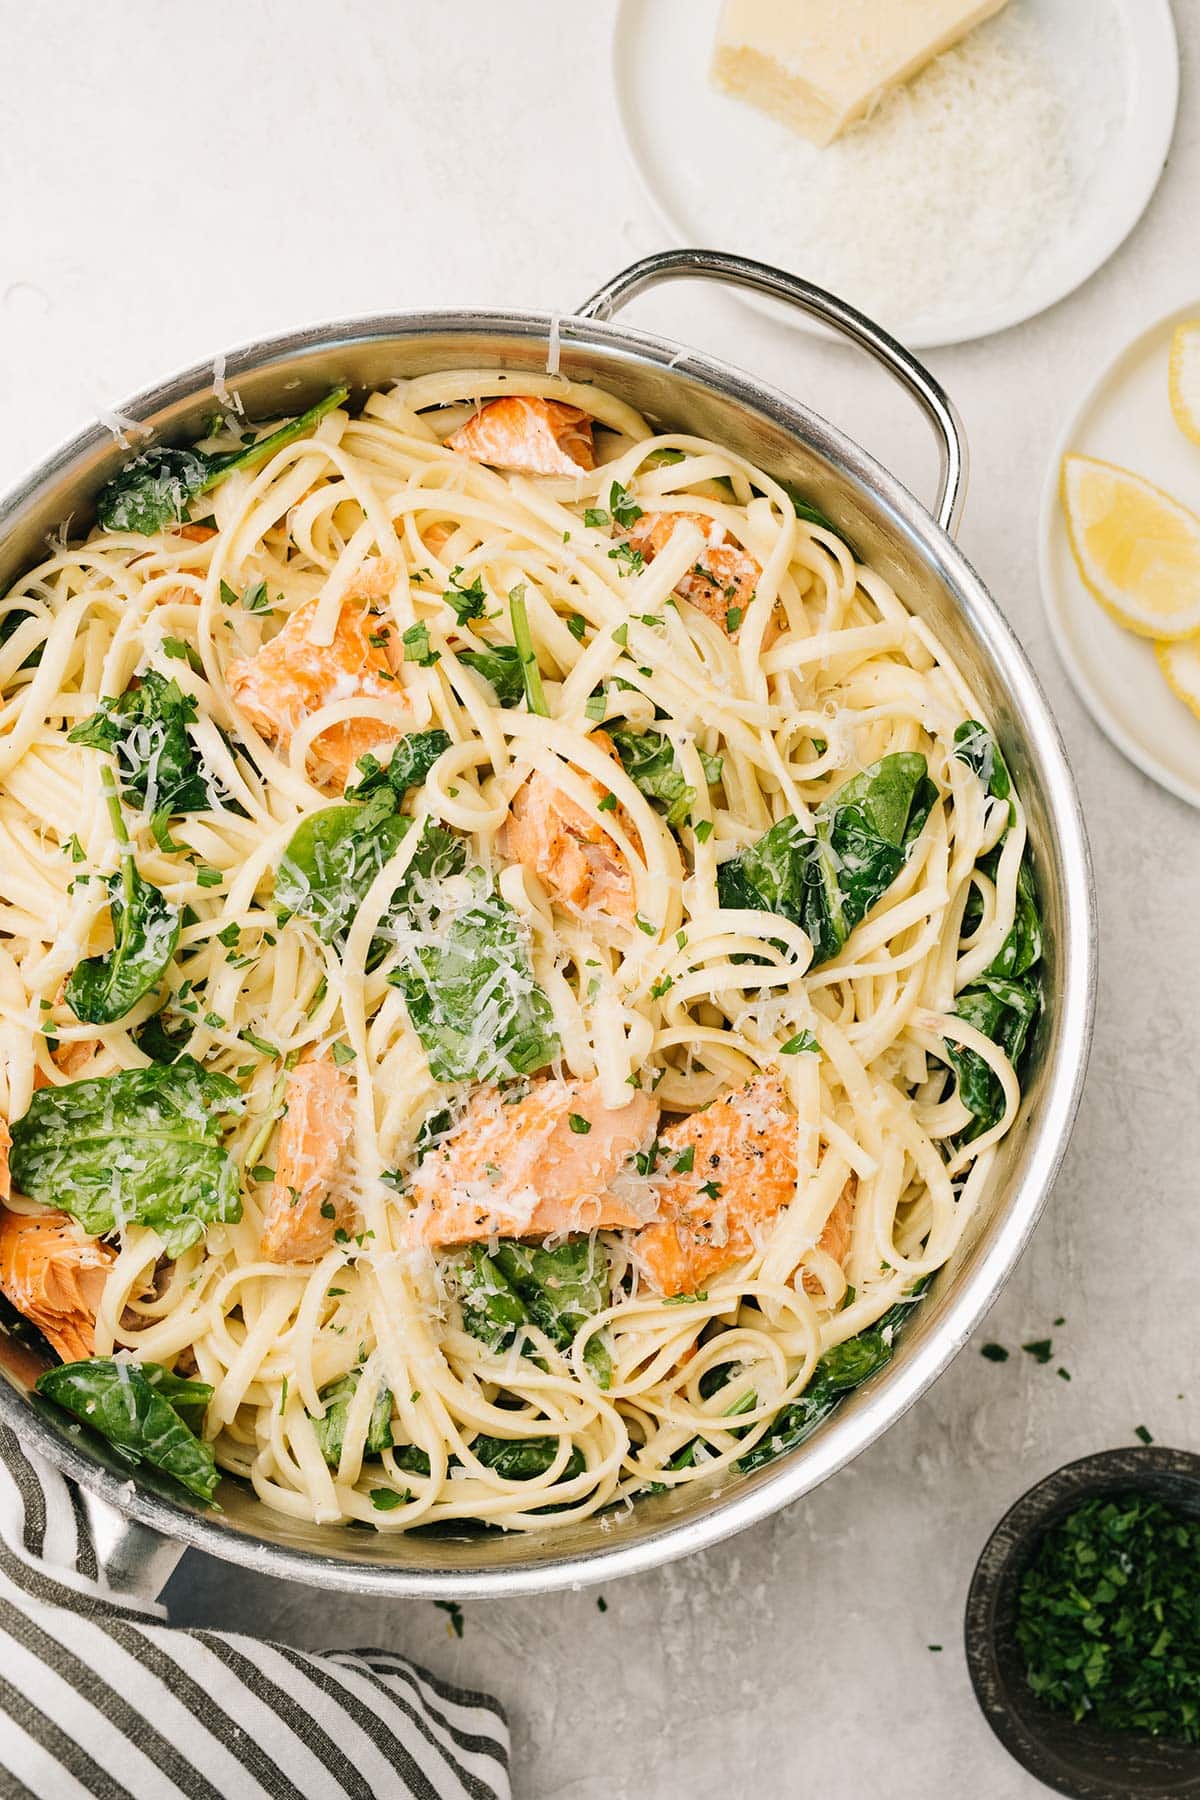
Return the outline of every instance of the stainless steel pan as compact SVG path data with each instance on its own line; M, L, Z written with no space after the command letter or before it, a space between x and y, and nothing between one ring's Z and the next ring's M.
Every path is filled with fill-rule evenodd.
M1002 613L951 538L963 500L966 454L958 416L935 380L883 330L833 296L765 265L704 250L678 250L647 258L619 274L570 318L466 310L374 316L305 330L250 345L225 359L224 375L254 417L295 413L340 380L362 392L438 368L491 366L544 373L555 336L564 374L604 385L658 423L723 441L772 473L800 484L937 633L984 701L1026 801L1047 928L1046 1005L1035 1037L1020 1120L1001 1148L990 1205L934 1284L889 1367L851 1397L808 1442L755 1475L694 1485L642 1501L631 1514L523 1535L392 1536L294 1523L264 1507L242 1483L226 1481L214 1514L151 1477L130 1475L29 1396L40 1364L28 1348L0 1339L0 1417L84 1486L115 1573L153 1554L161 1572L184 1544L274 1574L335 1588L397 1595L476 1596L552 1589L639 1571L711 1544L794 1501L847 1463L901 1415L943 1370L994 1300L1031 1235L1067 1142L1082 1085L1091 1031L1095 980L1095 922L1088 852L1078 797L1042 690ZM838 428L736 368L611 321L622 305L655 283L684 276L716 277L788 301L869 352L911 393L937 434L942 472L931 512ZM0 505L0 585L38 559L47 534L68 518L82 529L96 492L129 452L99 425L66 444ZM136 397L122 411L169 442L198 436L213 404L213 369L200 365Z

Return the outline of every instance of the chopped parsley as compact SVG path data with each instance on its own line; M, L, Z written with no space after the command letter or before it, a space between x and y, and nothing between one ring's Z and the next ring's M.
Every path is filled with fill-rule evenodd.
M425 622L418 622L407 628L402 635L405 659L422 667L432 667L440 658L440 652L431 647L428 626Z
M478 575L468 585L459 580L463 573L462 565L458 565L452 570L449 584L442 597L453 610L460 626L484 615L488 598Z
M610 487L609 506L613 520L622 530L627 530L643 516L643 512L623 485L614 481Z
M620 575L624 576L639 573L644 568L644 557L642 552L626 542L617 544L608 551L609 558L618 562Z
M980 1352L983 1357L991 1362L1002 1363L1009 1360L1010 1353L1006 1347L994 1342L986 1342L981 1347Z
M791 1038L780 1047L780 1055L793 1055L801 1053L820 1053L820 1046L814 1034L809 1030L805 1029Z
M1197 1571L1200 1567L1200 1522L1141 1492L1092 1497L1052 1525L1037 1547L1018 1591L1016 1633L1030 1690L1044 1705L1107 1731L1132 1732L1193 1744L1200 1742L1200 1607L1197 1603Z
M568 1121L571 1132L577 1135L586 1135L590 1133L592 1126L591 1122L582 1115L573 1112L568 1115Z
M265 581L261 581L247 586L243 591L241 597L241 605L244 610L253 613L266 613L272 611Z

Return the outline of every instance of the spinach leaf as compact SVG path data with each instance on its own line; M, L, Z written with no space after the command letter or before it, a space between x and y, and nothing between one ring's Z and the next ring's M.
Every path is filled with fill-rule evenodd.
M390 792L397 807L402 802L409 788L422 785L436 761L452 745L450 735L440 728L405 735L397 743L387 764L383 765L370 753L358 759L357 766L362 778L357 784L345 788L345 799L363 802L385 789Z
M498 645L479 650L465 649L458 651L459 660L482 676L493 688L498 704L503 708L515 707L525 697L525 666L521 651L514 645Z
M989 795L999 798L1010 798L1012 791L1011 776L1004 758L992 733L978 720L966 720L954 732L954 756L973 770ZM1010 824L1014 816L1010 804Z
M103 699L98 710L71 730L67 740L114 754L124 799L153 815L167 816L208 809L215 804L201 758L187 728L198 719L196 701L174 681L151 669L120 697Z
M1041 982L1033 974L1014 980L988 972L957 994L954 1013L1000 1046L1016 1069L1041 1003ZM962 1141L970 1141L989 1129L1004 1115L1003 1088L983 1058L965 1046L946 1043L946 1056L958 1078L959 1096L973 1116Z
M888 755L850 781L816 811L817 835L822 845L822 872L832 869L840 899L846 935L858 925L897 877L937 798L936 786L928 779L925 758L917 752Z
M65 987L65 999L81 1022L109 1025L123 1017L161 980L176 951L182 926L182 913L138 873L130 845L121 846L121 868L108 882L115 943L112 950L77 963Z
M406 1472L428 1477L431 1473L431 1464L429 1454L415 1445L394 1446L394 1459L398 1466Z
M35 616L32 611L22 608L14 608L0 617L0 649L4 646L20 627ZM22 670L40 666L44 644L38 644L23 660L19 666Z
M560 1440L555 1436L544 1436L525 1439L510 1439L479 1435L471 1445L471 1450L478 1460L508 1480L527 1480L545 1473L551 1466L559 1450ZM566 1480L583 1473L586 1467L586 1458L577 1445L572 1447L565 1466L559 1479ZM558 1510L550 1507L541 1510Z
M473 1246L463 1276L462 1310L466 1330L494 1351L509 1348L526 1324L536 1325L560 1350L568 1351L583 1324L609 1304L609 1258L601 1242L585 1236L568 1239L554 1250L502 1239L490 1256L482 1246ZM599 1387L607 1389L612 1381L612 1361L608 1346L599 1334L589 1340L583 1357Z
M310 923L322 941L342 948L369 887L412 826L412 819L393 810L397 799L389 784L378 788L364 805L351 803L332 806L309 816L291 837L275 875L275 902L281 923L294 916ZM401 882L393 894L368 951L367 967L374 968L388 952L393 925L426 883L437 883L464 870L467 850L462 837L433 820L428 820Z
M284 424L252 444L230 453L214 454L195 448L151 447L130 461L99 493L96 506L98 522L106 530L131 532L147 536L184 519L190 500L214 488L235 470L252 468L289 443L307 434L323 416L346 400L349 389L341 385L300 416Z
M480 1462L510 1480L526 1480L546 1472L550 1468L559 1447L558 1437L541 1437L513 1440L482 1434L473 1439L471 1449ZM432 1471L428 1453L414 1445L394 1446L393 1454L396 1463L404 1472L428 1477ZM587 1461L579 1447L573 1446L560 1479L565 1480L584 1473ZM535 1510L548 1513L561 1510L560 1506L548 1505ZM452 1469L461 1467L460 1460L456 1456L449 1461Z
M451 829L431 819L427 819L419 842L406 871L404 879L393 901L394 907L412 908L418 901L419 894L431 884L435 886L451 877L462 873L466 866L467 851L464 839Z
M1000 1046L1016 1069L1041 1005L1041 981L1037 969L1043 954L1042 924L1035 880L1027 851L1018 867L1013 926L989 967L957 995L953 1012ZM982 1057L965 1046L947 1042L946 1056L957 1078L959 1096L973 1117L958 1142L969 1142L992 1128L1004 1114L1003 1087ZM1011 775L992 733L977 720L967 720L955 732L955 755L971 767L992 797L1009 800L1009 825L1016 819ZM979 869L995 882L1003 849L1003 838L978 862ZM963 934L968 936L976 929L982 913L977 894L973 893L963 914Z
M973 770L990 797L1008 800L1008 818L1010 827L1016 820L1016 810L1012 799L1013 785L1010 772L997 742L987 727L977 720L966 720L954 732L955 757ZM994 861L998 859L998 849L992 853L993 865L989 872L994 876ZM970 929L964 919L964 930Z
M172 1064L185 1052L194 1028L186 1018L172 1028L165 1023L164 1013L160 1011L134 1029L133 1038L139 1049L155 1063Z
M754 843L718 868L718 893L721 906L775 912L803 928L812 940L814 965L837 955L852 932L895 880L936 799L936 788L928 777L926 759L919 753L897 753L884 757L852 779L815 811L815 834L808 835L793 816L781 820Z
M663 734L650 730L639 732L624 727L613 729L610 734L623 766L640 791L665 807L667 824L676 827L686 822L696 797L696 789L686 782L676 762L673 745ZM720 779L722 760L701 754L706 776L711 784Z
M198 1439L192 1421L198 1426L214 1390L207 1383L181 1380L156 1364L96 1357L51 1368L38 1377L37 1390L109 1440L122 1460L135 1466L145 1462L165 1472L198 1498L212 1503L219 1480L212 1444Z
M276 869L274 899L281 924L293 916L310 923L321 941L341 948L370 886L410 829L411 819L395 811L395 795L389 785L377 790L364 806L352 803L333 805L306 816L290 839Z
M35 1091L26 1114L12 1123L11 1173L16 1187L32 1198L68 1211L90 1235L102 1235L133 1221L160 1232L168 1256L176 1257L202 1237L207 1222L236 1222L241 1216L238 1168L220 1144L223 1118L241 1109L241 1093L232 1081L185 1056L168 1066L158 1064Z
M348 1412L360 1378L358 1372L352 1372L320 1392L325 1406L324 1417L311 1419L324 1460L334 1468L340 1463ZM372 1408L365 1443L365 1454L376 1455L393 1445L392 1429L393 1397L387 1386L378 1389Z
M1043 945L1040 914L1036 888L1028 857L1024 855L1018 869L1013 927L987 972L990 975L1018 978L1028 973L1041 958Z
M890 1361L897 1334L930 1282L927 1276L915 1285L908 1297L891 1307L874 1326L828 1350L818 1361L808 1386L797 1399L781 1409L768 1430L735 1466L746 1473L766 1465L804 1441L846 1393L863 1384Z
M844 543L857 562L863 560L840 527L833 522L820 508L806 498L798 489L788 482L780 481L779 484L787 495L793 506L797 518L805 522L830 531Z
M427 1053L431 1073L438 1082L480 1081L533 1072L545 1066L559 1049L549 1000L535 981L523 921L500 894L477 886L477 899L456 913L439 915L436 929L422 933L422 939L386 977L403 992L411 1021Z
M201 1431L213 1391L211 1385L199 1379L181 1377L158 1364L138 1364L145 1372L159 1395L169 1403L189 1428L197 1433Z

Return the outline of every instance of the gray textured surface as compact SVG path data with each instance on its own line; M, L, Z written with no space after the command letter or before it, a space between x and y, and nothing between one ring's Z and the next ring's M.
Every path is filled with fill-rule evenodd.
M1035 519L1046 458L1062 417L1096 366L1152 316L1200 293L1195 197L1200 186L1200 5L1178 0L1185 92L1172 161L1146 218L1118 256L1077 295L1025 328L929 358L963 408L975 471L962 540L1021 634L1054 702L1087 804L1100 894L1104 968L1093 1069L1073 1147L1039 1234L985 1328L1016 1353L996 1366L969 1347L928 1398L850 1470L784 1515L706 1556L608 1589L604 1615L592 1593L468 1607L461 1643L432 1606L321 1597L189 1555L168 1590L178 1621L229 1625L308 1644L382 1642L465 1682L493 1684L512 1710L521 1799L757 1795L1013 1800L1034 1790L979 1720L958 1641L966 1584L982 1539L1006 1503L1065 1458L1128 1439L1142 1421L1159 1440L1195 1447L1200 1433L1197 1169L1200 1165L1197 897L1200 819L1131 769L1085 718L1050 648L1036 590ZM0 484L92 413L164 371L264 330L375 307L476 302L568 308L623 263L663 242L623 155L608 89L609 4L566 10L538 0L266 5L161 6L148 0L35 9L0 0L7 95L0 151ZM640 308L645 321L755 369L808 399L927 492L931 462L920 426L880 377L845 354L778 328L712 291L675 289ZM1015 1346L1051 1334L1055 1359L1039 1368Z

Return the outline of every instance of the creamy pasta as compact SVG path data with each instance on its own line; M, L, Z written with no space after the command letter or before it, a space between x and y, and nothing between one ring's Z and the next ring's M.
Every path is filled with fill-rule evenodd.
M405 381L349 411L340 396L270 443L227 412L197 457L132 464L84 541L61 540L0 604L0 1096L13 1138L0 1284L68 1363L46 1391L201 1493L211 1459L284 1514L398 1530L447 1520L544 1529L664 1486L755 1466L806 1435L843 1393L886 1360L898 1320L982 1205L996 1148L1020 1106L1019 1058L1038 1005L1039 926L1021 803L973 695L930 631L804 498L723 446L650 424L609 393L562 379L459 371ZM170 1406L183 1434L175 1465L138 1439L150 1407Z

